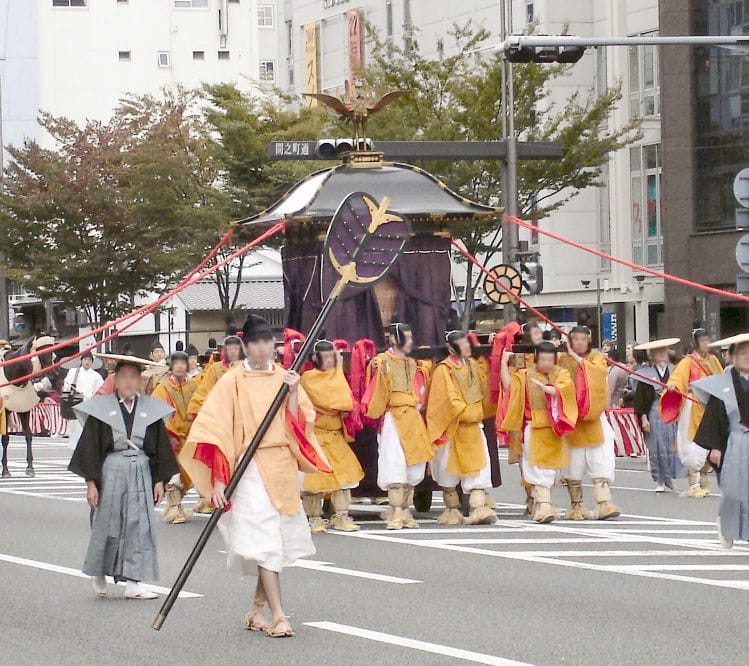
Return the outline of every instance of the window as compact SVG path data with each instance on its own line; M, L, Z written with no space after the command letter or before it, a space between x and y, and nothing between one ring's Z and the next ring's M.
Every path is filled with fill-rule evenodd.
M52 7L86 7L86 0L52 0Z
M260 66L259 79L262 81L266 81L271 82L275 80L275 61L261 61Z
M258 27L263 28L273 28L273 5L258 5Z
M170 53L167 51L159 51L158 54L158 68L170 68Z
M629 90L630 118L657 116L660 114L659 101L659 71L657 47L650 45L630 46L628 51L629 67Z
M131 59L131 52L129 51L118 51L118 59L121 61L130 61Z
M661 193L661 151L659 143L630 148L631 197L632 203L632 229L633 263L649 266L659 266L663 264L663 243Z
M194 61L195 60L204 60L205 58L205 52L203 51L193 51L192 56Z
M293 60L293 46L294 42L293 35L293 25L291 20L285 21L286 31L287 55L289 60Z
M386 15L385 20L386 38L392 38L393 34L393 5L392 0L387 0L385 4L385 11Z
M174 8L208 8L208 0L174 0Z
M230 52L227 50L220 50L222 51L218 51L218 59L221 60L229 60L230 58Z
M534 0L525 0L526 12L526 23L533 23L534 19Z

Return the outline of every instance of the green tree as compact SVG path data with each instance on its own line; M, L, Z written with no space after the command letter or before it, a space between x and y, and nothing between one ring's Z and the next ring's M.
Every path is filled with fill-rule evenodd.
M162 96L129 96L123 99L108 122L88 121L81 126L68 119L43 113L39 122L56 144L46 149L33 140L7 149L10 158L0 192L0 230L5 240L3 248L9 275L43 299L60 299L67 307L84 309L91 324L101 323L130 310L133 296L161 288L200 259L207 244L212 244L225 224L231 204L229 196L216 187L221 167L210 147L209 130L201 114L198 94L178 88L164 91Z
M470 23L463 26L454 25L446 40L438 40L435 57L425 57L416 42L406 51L390 40L384 41L371 29L367 35L372 45L372 57L363 74L378 90L409 89L412 93L369 122L368 132L375 140L497 140L502 137L501 56L487 57L475 53L491 35L488 31L475 29ZM514 113L516 132L522 141L557 141L564 147L564 157L557 161L522 161L519 167L519 211L525 219L541 219L562 206L587 187L600 185L601 169L612 153L639 138L639 123L635 121L616 129L605 122L621 98L621 87L618 83L602 93L574 94L561 107L551 104L548 93L549 83L568 75L571 65L524 64L513 67ZM426 162L420 165L438 176L452 189L472 200L493 205L502 205L502 183L500 162ZM501 250L501 219L491 219L482 223L453 225L452 234L474 255L483 255L486 264ZM473 319L474 293L484 277L467 262L467 281L462 320L464 327Z

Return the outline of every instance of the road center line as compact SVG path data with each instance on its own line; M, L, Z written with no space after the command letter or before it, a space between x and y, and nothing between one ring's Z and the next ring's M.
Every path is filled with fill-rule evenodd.
M28 559L0 553L0 561L61 574L80 578L89 579L90 577L79 570L49 563ZM147 584L150 589L161 594L168 594L170 589L155 585ZM182 598L198 598L204 595L183 591L178 596ZM113 582L111 578L108 578L109 583ZM124 582L119 584L125 586Z
M531 666L527 663L484 654L399 636L331 622L308 622L303 625L315 628L358 637L387 644L413 649L481 664L486 664L496 666Z

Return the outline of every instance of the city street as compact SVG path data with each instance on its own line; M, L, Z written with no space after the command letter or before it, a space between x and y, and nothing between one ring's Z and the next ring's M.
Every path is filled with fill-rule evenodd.
M583 665L657 663L741 664L746 660L746 611L749 594L749 547L743 543L728 551L718 546L714 526L719 496L687 500L674 492L656 495L642 459L621 459L613 496L625 514L609 522L558 522L541 527L522 518L517 468L502 464L504 486L493 493L499 501L499 522L494 526L447 528L435 525L439 499L419 530L387 532L372 506L356 507L355 516L364 529L354 534L331 533L316 536L317 555L284 572L285 606L298 635L294 639L277 641L243 629L242 616L251 606L255 579L240 580L226 571L221 539L214 535L161 632L150 628L161 601L125 601L122 588L110 585L108 599L96 599L80 570L87 542L88 520L84 482L65 471L70 451L63 439L35 439L37 478L25 478L22 440L14 437L10 447L12 479L0 479L0 590L4 608L0 625L0 660L6 664L151 662L180 665L260 663L301 664L399 663L412 664L576 664ZM161 585L169 588L207 518L198 515L182 526L159 525ZM565 506L564 495L555 489L556 505ZM592 503L590 486L585 497Z

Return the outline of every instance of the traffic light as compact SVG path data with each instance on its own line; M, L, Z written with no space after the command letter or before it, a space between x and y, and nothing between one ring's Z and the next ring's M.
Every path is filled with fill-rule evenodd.
M356 143L354 138L335 139L331 138L318 140L316 146L316 151L318 156L324 159L333 159L345 153L354 151ZM373 142L369 139L360 139L359 150L373 150L374 146Z
M513 264L520 274L522 279L523 288L531 295L543 292L543 268L541 264L535 261L528 261L526 262L520 262Z
M585 53L585 47L579 46L540 46L536 47L511 45L505 49L504 56L510 63L530 63L532 62L544 64L554 63L571 64L578 62Z

